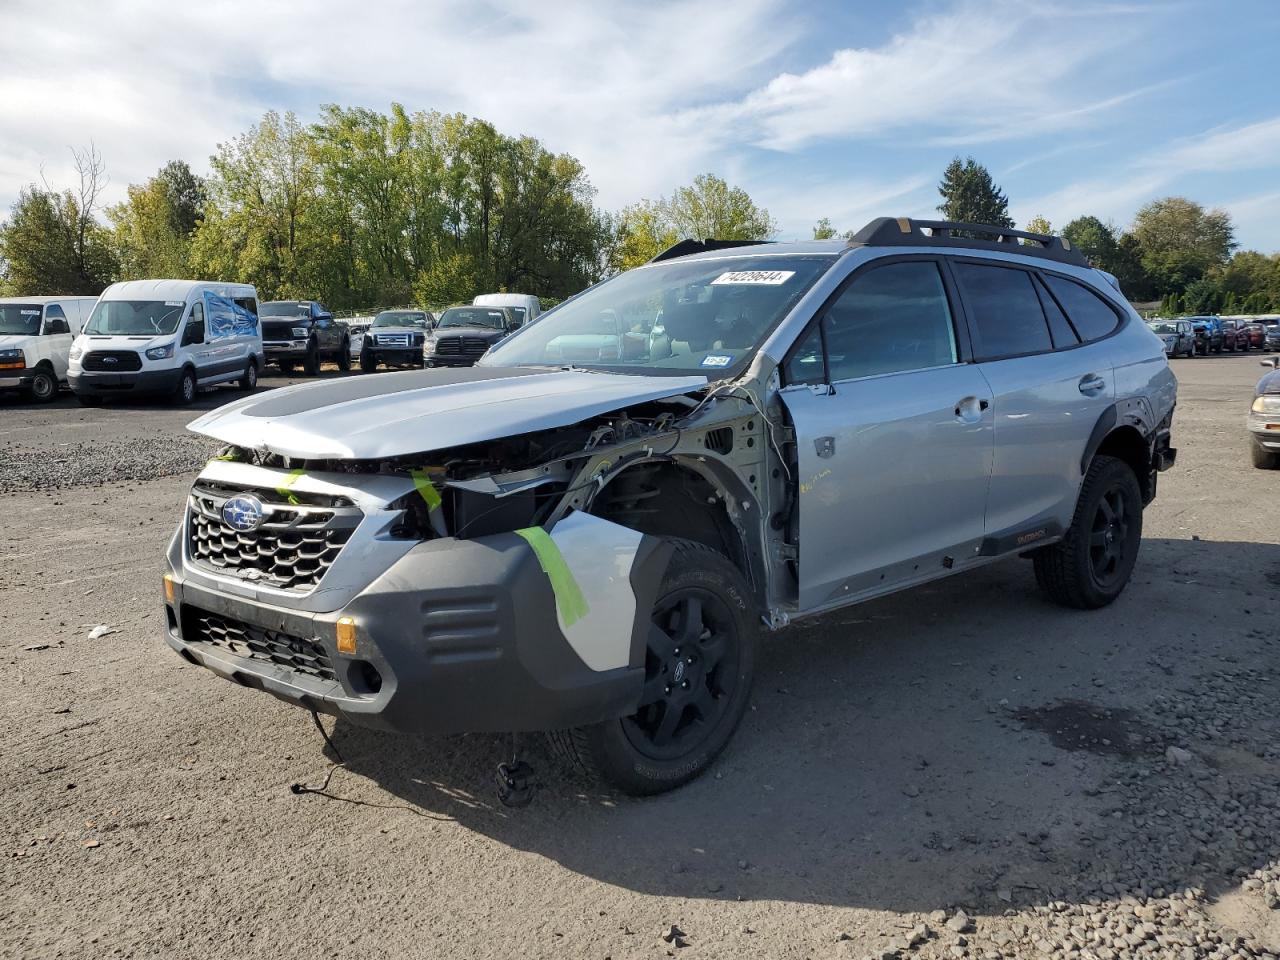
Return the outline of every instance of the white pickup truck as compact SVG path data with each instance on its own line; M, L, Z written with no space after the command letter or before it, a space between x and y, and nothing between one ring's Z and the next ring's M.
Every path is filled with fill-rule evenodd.
M38 402L49 402L56 398L60 386L67 381L68 356L74 337L79 334L96 301L96 297L47 297L17 297L0 299L0 389L18 389L27 397Z

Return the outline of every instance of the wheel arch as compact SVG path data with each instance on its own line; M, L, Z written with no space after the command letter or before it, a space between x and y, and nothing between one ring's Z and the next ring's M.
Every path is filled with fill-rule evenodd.
M696 462L682 458L647 458L630 464L609 479L586 506L588 512L649 535L695 541L725 556L746 578L760 612L767 610L766 581L759 533L749 520L759 510L754 496L729 469L705 457Z
M1139 416L1128 413L1122 416L1119 404L1113 404L1103 411L1093 429L1080 464L1082 477L1088 472L1090 465L1097 456L1110 456L1121 460L1129 465L1135 474L1145 503L1150 501L1153 495L1152 483L1151 431Z

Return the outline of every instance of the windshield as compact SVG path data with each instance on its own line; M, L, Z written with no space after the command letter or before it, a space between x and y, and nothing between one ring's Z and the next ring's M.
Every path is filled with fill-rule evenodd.
M310 316L310 302L281 301L279 302L268 302L260 304L258 313L260 317L286 317L293 318Z
M180 301L108 300L101 300L97 305L84 329L84 333L96 335L128 335L149 336L171 334L176 330L184 311L185 303Z
M1163 323L1154 323L1149 325L1156 334L1171 334L1175 335L1179 332L1177 326L1172 323L1165 322Z
M490 352L482 362L487 366L567 365L641 371L652 374L686 374L693 371L723 374L746 365L766 336L821 274L833 264L836 257L817 255L771 256L760 255L666 262L629 271L588 290L525 327Z
M38 334L40 329L41 309L40 304L0 304L0 334L7 335L20 335L33 336Z
M373 322L372 327L424 327L427 323L427 318L425 313L418 311L387 311L379 314Z
M445 310L438 321L437 328L458 327L486 327L503 330L507 317L502 309L478 307L460 307Z

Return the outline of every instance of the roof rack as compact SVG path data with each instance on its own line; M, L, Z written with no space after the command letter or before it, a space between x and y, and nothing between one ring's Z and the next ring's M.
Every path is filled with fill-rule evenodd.
M682 240L653 257L648 263L655 263L688 255L730 248L758 245L770 242L759 240L720 240L707 238L703 240L688 239Z
M941 246L1000 250L1085 267L1091 266L1085 256L1065 238L990 225L936 220L920 220L904 217L897 218L881 217L869 222L851 238L851 243L869 246Z

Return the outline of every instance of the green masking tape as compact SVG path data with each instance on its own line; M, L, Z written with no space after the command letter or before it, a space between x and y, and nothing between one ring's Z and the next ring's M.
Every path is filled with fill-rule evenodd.
M529 543L535 554L543 571L548 577L555 597L560 618L566 627L571 626L587 614L588 606L579 586L567 565L559 548L545 530L539 526L513 531Z
M303 468L299 468L289 472L286 478L280 486L276 488L276 492L286 499L291 504L297 505L301 502L292 492L289 488L304 472Z
M430 512L436 510L441 506L441 497L424 471L418 470L410 470L417 491L428 506Z

